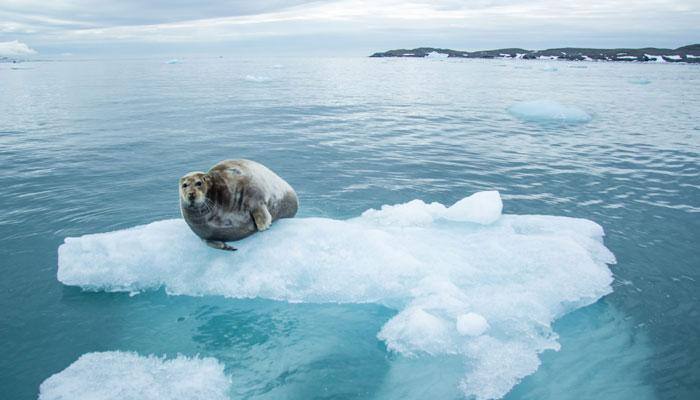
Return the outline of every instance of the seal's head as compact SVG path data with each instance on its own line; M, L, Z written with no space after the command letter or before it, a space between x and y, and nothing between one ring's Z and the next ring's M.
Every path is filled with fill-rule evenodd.
M203 207L206 202L206 196L211 184L211 179L206 173L200 172L190 172L179 179L179 188L180 200L183 207L194 209Z

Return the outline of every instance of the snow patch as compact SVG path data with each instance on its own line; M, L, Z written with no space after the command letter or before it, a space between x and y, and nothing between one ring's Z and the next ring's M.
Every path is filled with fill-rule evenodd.
M435 51L432 51L425 56L425 58L434 59L445 59L449 57L449 55L444 53L440 53Z

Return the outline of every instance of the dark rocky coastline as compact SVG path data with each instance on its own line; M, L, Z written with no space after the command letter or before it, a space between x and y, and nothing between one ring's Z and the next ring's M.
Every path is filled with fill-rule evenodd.
M610 61L633 62L671 62L700 63L700 44L693 44L675 49L653 48L627 49L628 48L608 49L576 48L558 48L542 50L529 50L518 48L510 48L470 52L447 49L424 47L412 49L398 49L375 53L369 57L410 57L414 58L431 57L472 58L506 58L529 59L554 59L574 61Z

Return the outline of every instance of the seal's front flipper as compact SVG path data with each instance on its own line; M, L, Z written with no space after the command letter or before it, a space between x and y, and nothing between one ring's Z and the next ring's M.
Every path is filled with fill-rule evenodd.
M258 231L263 231L269 228L272 222L272 217L266 205L262 204L257 207L251 213Z
M217 249L230 251L234 251L238 250L236 248L229 245L222 241L206 240L205 239L205 243L210 247Z

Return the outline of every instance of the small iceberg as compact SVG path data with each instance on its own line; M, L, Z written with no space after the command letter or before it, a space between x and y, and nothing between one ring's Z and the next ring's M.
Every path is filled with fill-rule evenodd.
M182 61L178 59L173 59L165 61L165 64L170 64L170 65L174 64L178 64L182 63Z
M545 65L542 69L542 71L551 72L559 71L557 70L559 69L555 67L550 65Z
M639 85L646 85L651 83L651 80L644 78L632 78L628 80L629 83Z
M217 251L202 244L182 219L163 220L125 230L67 238L58 250L58 280L66 285L78 286L86 290L135 293L162 288L169 294L194 296L213 295L234 298L261 298L298 303L378 303L398 311L376 334L389 350L405 356L461 356L465 363L461 385L466 396L487 399L502 397L524 377L536 371L542 351L560 349L552 324L561 315L593 303L611 291L612 275L607 265L615 262L615 256L603 245L603 228L590 220L540 215L503 215L499 192L478 192L449 206L417 200L365 211L361 216L346 220L323 218L298 218L276 221L270 230L236 242L237 253Z
M436 52L437 51L432 51L425 56L425 58L430 59L447 59L449 56L449 54Z
M231 385L231 379L224 374L224 366L213 358L186 357L180 355L172 359L167 359L151 355L146 357L130 352L112 351L83 354L79 359L62 371L55 374L44 381L39 388L38 400L109 400L117 398L121 400L177 400L181 399L202 400L227 400Z
M581 123L591 121L591 116L583 110L577 107L563 105L555 101L547 100L535 100L533 101L526 101L517 103L508 108L508 112L512 115L524 121L547 123Z
M251 82L255 82L259 83L263 82L267 82L271 80L271 78L264 76L246 75L244 78L244 80Z

